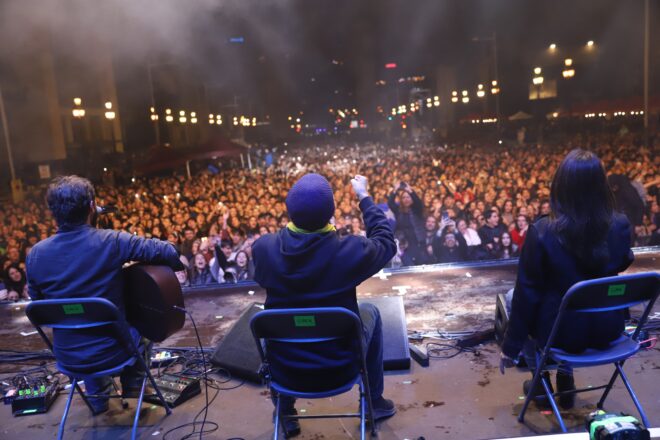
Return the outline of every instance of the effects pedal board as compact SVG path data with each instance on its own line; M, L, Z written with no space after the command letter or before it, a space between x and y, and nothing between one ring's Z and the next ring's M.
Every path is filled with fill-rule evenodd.
M58 382L51 382L43 381L31 386L18 388L15 393L11 402L12 408L12 415L19 416L46 413L58 395Z
M191 398L201 393L200 379L186 376L180 376L169 374L163 374L162 376L154 378L168 406L172 408L180 405ZM149 387L150 395L145 395L144 400L154 404L161 405L162 403L154 391Z

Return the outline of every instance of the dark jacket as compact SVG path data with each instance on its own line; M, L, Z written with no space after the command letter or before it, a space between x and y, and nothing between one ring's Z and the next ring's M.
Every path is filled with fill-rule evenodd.
M396 218L396 232L404 234L409 243L409 246L420 247L425 243L426 239L424 212L424 204L414 191L409 193L413 202L410 210L406 213L402 212L400 207L395 201L397 191L391 193L388 199L388 207L394 214Z
M564 294L575 283L584 280L616 275L626 269L634 259L631 249L631 227L625 216L617 213L614 217L607 238L609 257L607 264L595 271L588 271L582 268L573 254L560 244L557 236L549 227L549 217L543 217L529 228L519 261L518 274L513 296L511 317L501 350L508 356L513 357L518 355L529 334L542 346L546 343ZM577 353L591 347L598 348L619 337L624 328L624 314L620 311L584 314L574 312L566 313L556 338L555 346L571 352Z
M94 228L88 225L60 228L56 234L36 244L26 260L29 293L32 300L99 297L113 302L120 310L124 311L122 264L131 261L165 264L177 269L182 267L175 248L167 242L151 239L145 239L128 233ZM128 357L127 353L110 338L96 335L94 329L81 333L57 328L54 332L54 348L57 359L61 364L92 368L100 368L120 362ZM131 332L137 342L140 337L136 330L131 327Z
M367 197L359 203L368 237L354 236L339 237L337 233L297 233L285 228L274 234L264 235L253 244L253 259L255 266L255 280L267 291L266 308L344 307L359 315L356 294L356 286L382 269L394 256L396 249L393 233L383 212L376 206L371 198ZM303 348L271 342L268 346L272 374L282 377L295 377L297 385L308 383L310 387L319 386L314 377L305 377L304 365L311 363L327 365L327 381L323 384L329 387L342 382L348 376L355 373L352 363L347 361L349 345L356 341L344 341L319 344L306 344Z

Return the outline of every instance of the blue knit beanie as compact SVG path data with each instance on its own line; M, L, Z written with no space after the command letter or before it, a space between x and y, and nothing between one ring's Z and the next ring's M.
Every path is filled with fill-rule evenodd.
M305 230L312 231L325 227L333 215L335 208L333 193L332 189L326 178L318 174L311 173L303 176L295 183L288 193L286 200L286 204L289 216L294 225Z

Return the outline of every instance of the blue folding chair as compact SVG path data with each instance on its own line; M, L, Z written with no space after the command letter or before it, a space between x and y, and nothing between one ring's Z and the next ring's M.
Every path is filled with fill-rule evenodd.
M350 310L339 307L329 307L327 308L271 309L258 312L251 320L250 324L262 361L262 371L266 371L265 378L270 389L275 392L276 406L274 423L275 427L273 438L277 440L282 419L346 418L351 417L360 418L361 439L365 439L367 417L371 422L371 435L377 435L373 416L366 365L366 360L362 342L363 338L362 324L360 318ZM269 368L268 351L263 348L262 341L302 345L341 340L352 341L352 361L359 364L358 373L344 383L332 389L324 389L317 392L306 390L296 389L290 386L295 379L276 377ZM330 397L350 391L356 383L360 387L359 412L340 414L280 415L280 395L306 399L314 399ZM307 374L323 369L324 365L308 365L304 370ZM319 383L323 383L323 372L319 371ZM285 381L289 386L282 385Z
M62 439L66 420L68 415L75 389L93 414L93 408L77 382L81 380L117 375L126 367L138 363L146 373L142 381L132 429L131 439L136 439L140 408L144 397L146 383L148 378L168 416L172 412L167 404L139 350L133 342L125 319L113 303L103 298L73 298L32 301L26 308L26 315L51 351L53 351L53 344L41 328L68 329L83 332L87 329L94 328L107 331L106 336L116 339L119 345L123 347L130 356L127 360L111 368L101 371L91 371L87 369L78 369L69 365L63 366L58 360L57 365L58 370L69 377L71 382L71 387L58 431L58 440Z
M534 397L533 393L540 381L550 404L563 432L567 430L553 397L564 394L606 389L597 405L601 409L616 379L620 375L646 427L650 426L648 419L622 368L625 360L633 356L642 348L639 340L640 332L646 322L660 291L660 273L650 272L594 279L576 283L567 292L563 298L556 318L546 344L542 351L536 353L537 365L531 386L518 419L522 423L529 404ZM581 353L575 354L553 347L556 335L566 312L594 313L625 309L647 302L633 335L624 334L604 349L588 349ZM552 393L547 379L543 377L542 372L557 365L547 365L548 359L558 363L562 363L575 368L614 364L615 370L608 384L600 386L580 389L559 393Z

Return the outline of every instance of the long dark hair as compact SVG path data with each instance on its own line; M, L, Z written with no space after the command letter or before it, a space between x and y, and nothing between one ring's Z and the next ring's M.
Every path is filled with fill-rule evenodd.
M609 252L606 241L614 210L614 198L608 183L605 171L599 158L592 152L580 149L576 149L568 153L556 171L552 182L550 199L551 209L551 229L555 231L562 245L572 253L583 267L589 270L596 270L609 260Z

